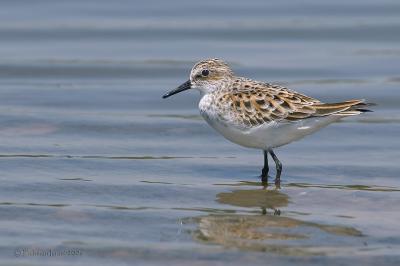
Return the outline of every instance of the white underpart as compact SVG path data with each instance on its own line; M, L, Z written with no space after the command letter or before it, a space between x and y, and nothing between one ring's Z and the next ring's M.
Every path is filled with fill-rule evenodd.
M265 149L278 147L300 139L315 132L331 123L336 121L343 117L339 115L333 115L309 118L294 122L270 122L254 127L247 127L236 124L233 119L229 119L229 117L222 118L218 116L213 103L212 98L209 94L205 94L200 101L199 104L200 113L207 122L212 127L229 140L237 144L250 148Z

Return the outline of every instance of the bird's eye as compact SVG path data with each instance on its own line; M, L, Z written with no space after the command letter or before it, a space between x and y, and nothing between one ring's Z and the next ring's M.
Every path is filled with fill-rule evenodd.
M204 76L208 76L209 74L209 70L208 69L204 69L203 71L202 69L202 75Z

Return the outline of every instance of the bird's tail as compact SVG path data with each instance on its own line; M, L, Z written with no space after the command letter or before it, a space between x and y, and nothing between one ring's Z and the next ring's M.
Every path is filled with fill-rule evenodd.
M371 103L366 103L365 100L361 99L362 100L351 100L343 102L335 103L327 103L316 105L313 106L317 109L317 114L322 115L327 115L329 114L341 116L349 116L356 115L367 112L371 112L373 111L369 109L370 106L374 106L377 104Z

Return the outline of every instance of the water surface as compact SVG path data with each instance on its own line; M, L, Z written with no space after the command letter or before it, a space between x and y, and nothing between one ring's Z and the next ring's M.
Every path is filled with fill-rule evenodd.
M0 258L7 265L129 265L244 264L312 264L397 265L400 261L400 235L398 223L400 216L399 142L400 128L400 48L400 4L396 1L337 1L328 4L313 0L306 1L254 2L231 1L229 5L206 0L194 3L183 1L148 1L141 3L126 1L76 1L58 2L42 0L33 2L4 1L0 14L0 170L0 236ZM313 135L276 151L284 166L281 188L260 185L258 177L262 164L262 152L240 147L228 142L208 127L197 113L197 92L186 92L162 101L161 95L186 80L191 67L196 61L208 57L219 57L229 61L236 72L255 79L279 83L325 101L337 101L361 97L376 103L375 112L344 120ZM16 256L16 249L76 249L81 251L80 256Z

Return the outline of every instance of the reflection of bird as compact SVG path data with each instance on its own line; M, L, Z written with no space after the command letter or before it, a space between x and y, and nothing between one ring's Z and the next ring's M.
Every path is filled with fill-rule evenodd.
M226 247L230 247L254 251L268 252L294 256L303 255L326 255L324 250L332 254L334 250L343 251L343 246L332 246L328 243L334 243L344 236L347 242L349 237L358 237L362 236L362 232L352 227L348 227L337 225L329 225L303 221L295 218L270 215L263 216L257 215L227 214L212 214L214 215L201 216L192 219L198 224L198 230L193 232L194 239L203 243L219 244ZM325 232L324 239L329 241L320 244L321 234L321 230ZM279 240L278 242L270 241L272 240Z
M324 249L330 252L334 249L329 243L336 243L340 237L354 237L362 236L363 233L352 227L333 225L298 220L292 211L292 217L287 217L276 215L258 215L251 211L251 214L240 214L242 208L235 213L214 213L202 216L198 216L189 220L198 223L198 230L193 231L193 237L198 241L205 243L219 244L228 247L232 247L247 250L277 253L285 255L324 255ZM245 208L261 207L264 210L285 207L289 204L289 196L277 190L255 189L238 190L230 192L220 193L216 196L218 203ZM324 239L333 239L322 244L327 246L321 248L321 243L317 240L321 238L321 230L325 232ZM280 240L276 243L272 240ZM343 246L337 248L341 250ZM314 246L315 242L319 245Z
M199 105L200 112L206 121L226 138L233 142L246 147L262 149L264 153L264 166L261 176L263 181L267 181L269 168L268 163L268 154L271 155L276 165L276 181L279 182L282 169L282 165L272 149L300 139L307 135L315 132L321 128L344 117L359 114L370 110L364 108L368 105L361 100L352 100L336 103L323 103L318 100L277 85L255 81L245 78L237 77L226 63L218 59L209 59L197 63L191 70L190 79L174 90L169 92L162 97L165 98L185 90L192 88L198 89L202 96Z

